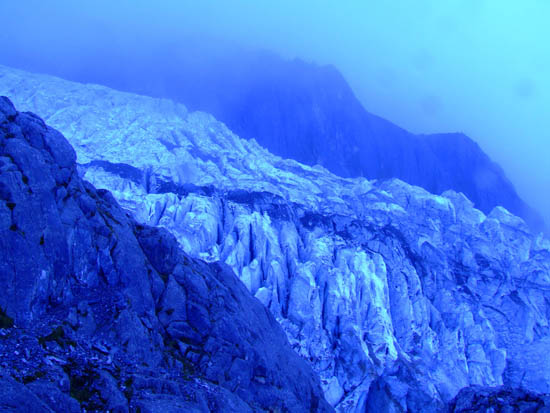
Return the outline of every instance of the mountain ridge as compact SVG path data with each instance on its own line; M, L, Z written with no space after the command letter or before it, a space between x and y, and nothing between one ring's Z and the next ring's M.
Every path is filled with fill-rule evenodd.
M80 62L66 68L33 62L30 66L79 81L98 83L118 89L150 96L173 99L194 110L201 110L212 114L242 138L254 139L274 154L312 166L319 163L338 176L377 179L398 178L437 194L450 190L465 193L486 215L494 206L501 205L525 219L533 231L549 231L540 214L522 200L501 167L490 159L477 143L461 133L413 134L385 119L366 111L341 73L332 65L319 65L298 59L286 60L269 51L247 51L231 46L222 51L207 42L203 44L195 39L185 49L169 50L170 61L159 51L152 56L127 55L124 63L112 66L108 58L101 67Z
M255 138L261 145L278 155L310 165L319 163L337 175L347 177L362 176L372 179L398 178L438 194L450 189L464 193L485 213L500 204L525 219L534 230L545 229L541 216L522 200L500 166L491 160L473 140L462 133L413 134L398 126L365 110L340 72L333 66L318 66L298 60L286 61L272 54L260 54L241 65L235 76L231 71L222 73L212 84L212 88L205 87L196 98L184 89L179 96L177 86L167 96L183 102L193 102L192 107L212 113L238 135L247 139ZM235 84L228 90L220 85L224 83Z
M332 65L318 65L298 59L286 60L269 51L252 52L231 48L227 51L202 51L198 44L185 52L172 50L170 62L160 53L153 58L154 64L142 57L136 56L128 57L128 64L112 67L107 63L99 68L65 73L75 80L85 80L144 95L173 99L184 104L192 110L201 110L212 114L242 138L255 140L274 154L312 166L318 163L339 176L378 179L398 178L437 194L450 190L465 193L486 215L494 206L501 205L517 215L522 216L534 231L545 230L545 224L539 213L522 200L500 166L491 160L483 150L471 138L459 133L413 134L381 117L366 111L341 73ZM65 74L60 68L54 69L55 73Z

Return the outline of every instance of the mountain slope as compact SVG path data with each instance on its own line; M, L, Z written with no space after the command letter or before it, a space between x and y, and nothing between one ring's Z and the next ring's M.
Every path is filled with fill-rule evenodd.
M195 46L189 45L182 50L176 49L157 53L152 56L127 56L126 63L110 64L107 58L103 65L87 64L75 71L54 66L46 69L75 79L98 82L118 89L147 95L174 99L194 110L201 110L212 114L242 138L253 139L273 153L309 165L319 164L339 176L378 179L398 178L410 184L420 186L435 194L450 190L464 193L484 214L499 205L522 217L534 231L544 230L544 224L540 215L521 199L501 168L490 159L473 140L460 133L415 135L365 110L343 77L333 66L322 67L297 60L287 61L271 53L246 52L232 48L222 52L206 41Z
M323 398L318 379L307 364L293 352L280 326L225 265L205 263L191 258L180 250L174 237L166 231L139 225L121 209L108 191L98 190L78 176L74 150L60 133L46 126L40 118L30 113L18 113L7 98L0 99L0 287L3 292L0 298L0 380L3 390L0 396L0 410L48 412L87 411L205 412L214 411L333 411Z
M35 111L64 133L76 149L81 173L98 187L110 189L117 200L144 224L163 226L173 233L185 251L193 256L226 263L281 324L294 348L319 372L327 401L341 411L362 411L383 406L386 410L438 411L462 389L471 385L524 387L537 392L550 392L550 365L541 356L550 348L550 246L547 240L532 235L523 221L499 206L485 216L462 194L449 190L440 197L395 179L382 182L340 178L319 167L313 168L272 155L255 142L240 139L210 115L188 112L181 104L119 92L104 87L67 82L60 79L3 68L0 72L0 91L9 95L22 108Z
M204 82L199 92L178 85L194 81L193 74L174 83L163 96L176 99L197 109L210 112L239 136L248 139L254 138L263 146L275 154L310 165L319 164L338 175L346 177L361 176L380 179L398 178L437 194L450 189L463 193L481 210L486 213L499 204L525 219L532 228L539 230L544 226L541 217L522 201L500 167L489 159L477 144L465 135L457 133L424 135L414 135L383 119L366 112L340 73L331 66L321 67L296 60L287 62L271 54L257 54L251 56L235 69L216 72L212 79ZM231 62L217 62L223 67Z

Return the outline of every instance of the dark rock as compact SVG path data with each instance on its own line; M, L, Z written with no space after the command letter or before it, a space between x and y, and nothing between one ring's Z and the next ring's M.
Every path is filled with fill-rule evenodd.
M496 387L471 386L462 389L452 401L448 405L448 413L472 412L514 412L529 413L540 412L550 410L550 405L548 399L548 395L539 394L519 388L512 388L504 386Z
M180 250L174 237L166 231L138 225L120 208L108 191L97 190L79 178L73 150L63 137L33 115L16 113L9 101L3 98L0 103L0 156L2 160L0 214L0 305L4 335L0 341L0 360L3 366L0 411L76 411L79 407L89 410L132 411L245 411L268 410L293 411L332 411L323 397L319 381L305 361L293 352L282 329L266 309L248 291L227 266L207 264L191 258ZM11 124L21 127L22 135L8 137ZM253 380L256 371L262 372L262 380Z
M78 402L68 394L64 392L57 386L53 383L33 382L26 386L36 395L53 411L57 412L78 413L82 411Z
M105 407L114 413L128 413L128 402L123 393L119 390L117 381L108 371L102 370L98 374L98 378L95 384L97 387L100 395L103 400L105 400Z
M0 369L0 387L2 390L0 394L0 411L5 412L22 412L35 413L54 412L54 410L50 409L45 402L44 402L24 384L18 382L12 378L2 369ZM71 411L70 408L64 411Z

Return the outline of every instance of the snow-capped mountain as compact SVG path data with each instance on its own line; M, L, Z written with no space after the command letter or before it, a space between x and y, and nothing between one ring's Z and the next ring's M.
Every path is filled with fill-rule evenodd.
M339 177L322 168L308 166L273 155L253 141L241 139L209 114L187 111L182 104L115 91L102 86L85 85L0 67L0 95L7 95L20 110L31 110L64 134L75 149L82 176L97 187L108 189L141 223L168 228L188 254L211 261L224 261L280 322L295 350L311 363L320 376L327 400L340 411L437 411L463 388L477 384L492 386L504 384L550 393L550 363L542 356L550 347L550 242L531 233L524 221L498 206L485 216L462 194L449 190L438 196L395 179L380 182Z

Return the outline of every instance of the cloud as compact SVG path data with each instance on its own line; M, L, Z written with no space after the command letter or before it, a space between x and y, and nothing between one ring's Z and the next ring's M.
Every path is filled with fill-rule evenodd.
M420 102L421 106L423 112L428 116L436 117L440 115L443 110L443 105L441 101L437 96L431 95L427 95L422 98Z
M536 86L534 82L529 78L520 78L516 83L514 89L514 94L518 97L522 99L528 99L534 96L536 92Z

